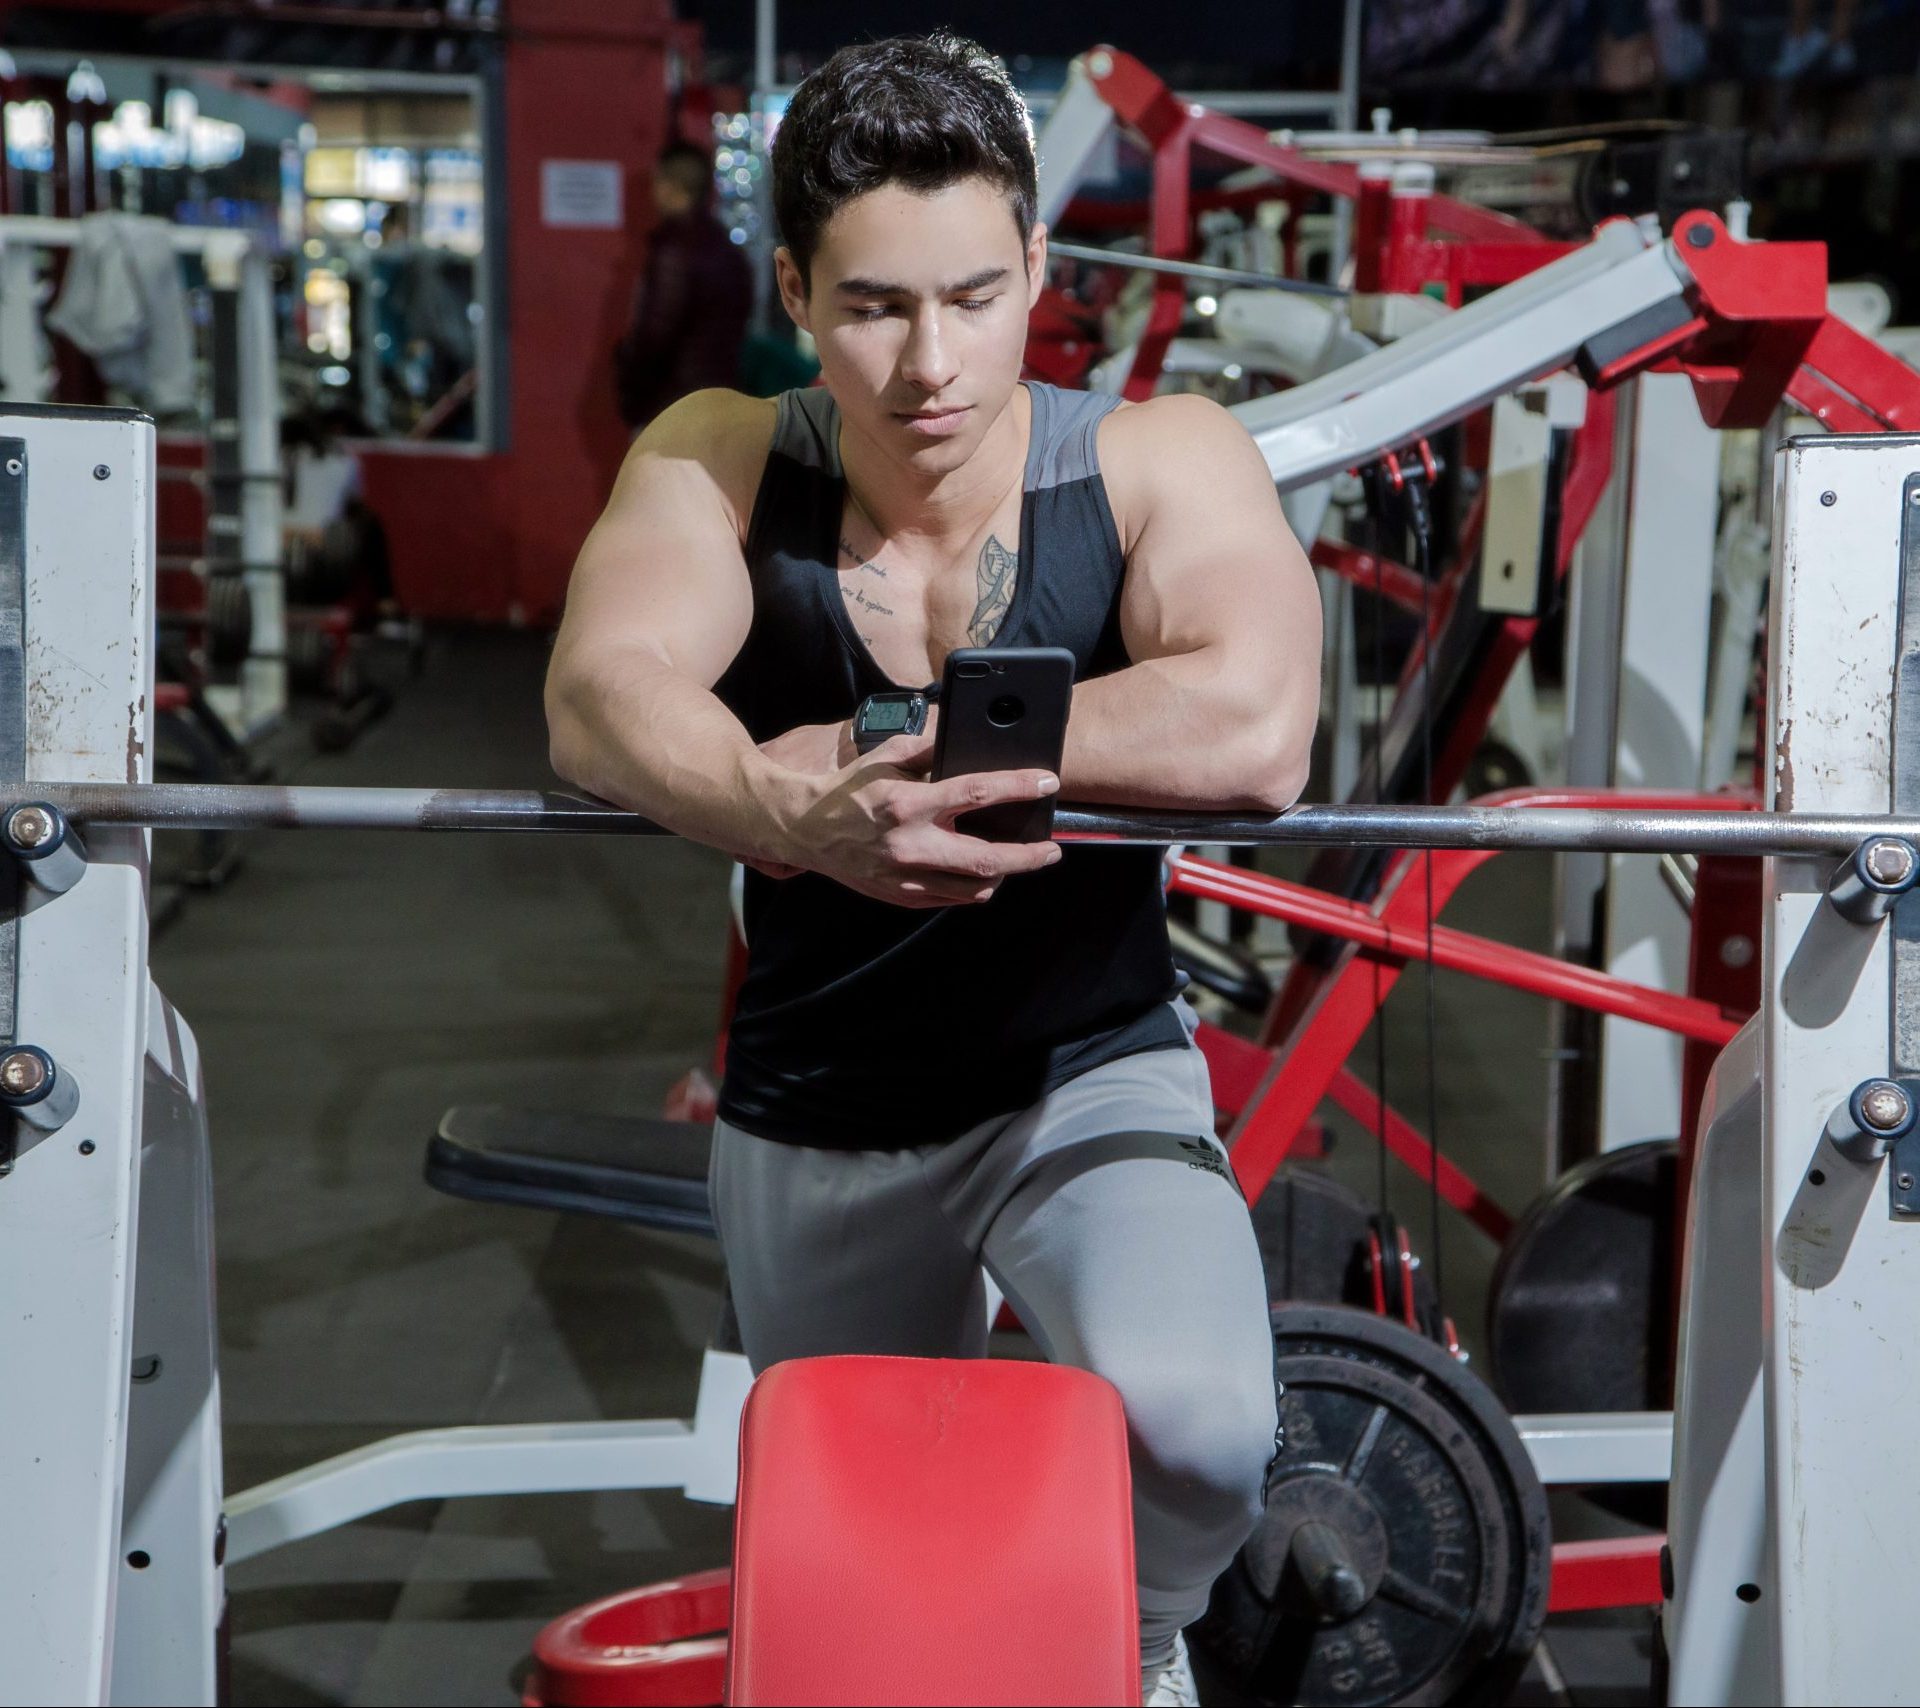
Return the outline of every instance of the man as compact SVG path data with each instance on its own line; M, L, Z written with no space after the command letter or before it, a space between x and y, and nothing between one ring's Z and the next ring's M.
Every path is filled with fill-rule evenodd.
M744 255L709 210L713 168L709 154L678 140L666 146L656 165L652 187L659 220L651 236L645 272L636 294L631 324L616 350L616 378L620 413L630 427L643 428L675 401L703 388L735 386L751 301L751 281Z
M748 969L731 1029L712 1165L713 1198L746 1351L754 1365L835 1351L977 1357L987 1348L983 1265L1049 1357L1092 1369L1116 1384L1130 1421L1145 1699L1193 1701L1180 1633L1259 1516L1276 1419L1266 1289L1247 1211L1215 1138L1207 1075L1168 954L1158 850L982 842L953 829L964 809L1049 794L1130 805L1278 811L1302 788L1317 700L1320 620L1313 583L1256 448L1227 413L1193 396L1139 404L1018 383L1027 317L1045 278L1030 128L1000 65L974 45L944 36L867 43L838 54L796 91L773 151L779 285L788 313L816 339L826 385L766 402L715 391L687 399L639 438L579 559L547 686L554 766L580 786L747 860ZM930 781L931 733L853 755L847 722L867 693L937 681L947 652L966 645L1065 645L1079 668L1061 776L1026 771Z

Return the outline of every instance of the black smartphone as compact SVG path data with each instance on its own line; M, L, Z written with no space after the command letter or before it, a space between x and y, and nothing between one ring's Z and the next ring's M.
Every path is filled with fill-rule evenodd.
M1071 700L1075 663L1073 654L1063 648L969 648L949 653L943 673L933 774L935 781L966 774L1034 768L1059 773ZM955 828L968 835L996 841L1039 842L1050 838L1056 797L1050 795L1028 802L1010 802L975 810L956 819Z

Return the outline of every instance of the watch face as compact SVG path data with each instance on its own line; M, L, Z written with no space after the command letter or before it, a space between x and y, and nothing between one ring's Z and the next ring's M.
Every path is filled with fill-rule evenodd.
M909 722L911 707L907 700L874 700L867 705L862 722L868 732L890 734L905 730Z

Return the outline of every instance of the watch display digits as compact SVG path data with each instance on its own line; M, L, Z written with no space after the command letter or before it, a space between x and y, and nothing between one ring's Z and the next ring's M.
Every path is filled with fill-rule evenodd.
M864 755L893 737L902 734L919 734L924 731L930 696L925 690L892 690L869 695L862 703L854 719L853 732L856 750Z

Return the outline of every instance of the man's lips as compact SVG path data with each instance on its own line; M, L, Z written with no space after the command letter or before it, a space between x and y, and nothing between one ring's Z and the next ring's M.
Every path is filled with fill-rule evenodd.
M972 406L957 406L951 409L933 412L895 412L896 418L911 430L924 433L945 431L957 426Z

